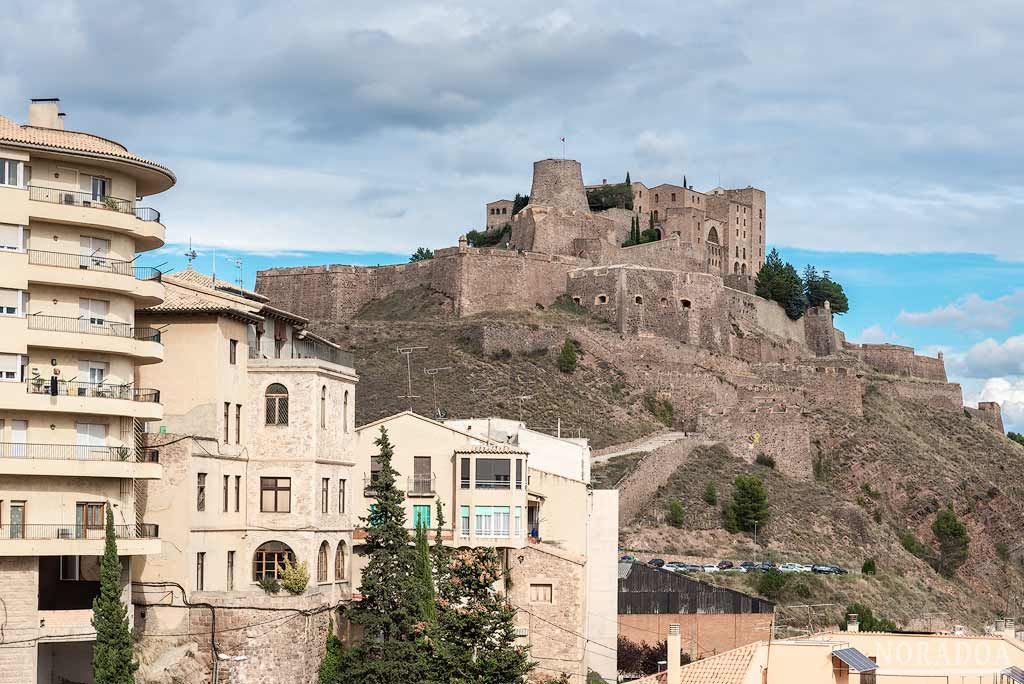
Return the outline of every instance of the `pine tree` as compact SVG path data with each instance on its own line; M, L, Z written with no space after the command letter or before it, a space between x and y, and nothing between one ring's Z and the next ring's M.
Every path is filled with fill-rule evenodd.
M134 673L140 665L133 660L132 639L128 624L127 608L121 599L122 585L122 567L118 554L114 529L112 508L108 502L106 506L105 545L100 567L100 592L93 602L92 624L96 631L92 665L93 681L97 684L134 684Z
M849 302L842 285L832 280L828 271L823 271L820 287L823 293L823 300L828 300L833 314L843 314L849 312Z
M558 367L564 373L573 373L577 365L577 353L576 344L570 339L566 339L561 350L558 360Z
M686 175L684 173L683 186L684 188L688 188Z
M939 573L947 577L952 577L968 558L968 549L970 540L966 527L957 517L951 507L940 511L932 525L932 530L939 544L939 554L935 561L936 569Z
M753 531L755 523L760 527L765 524L769 516L769 510L766 491L762 479L752 475L740 475L735 478L733 496L732 500L726 507L726 522L735 527L735 531Z

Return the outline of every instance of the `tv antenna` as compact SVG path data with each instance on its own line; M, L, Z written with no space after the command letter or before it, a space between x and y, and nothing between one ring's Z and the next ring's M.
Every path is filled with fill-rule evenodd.
M519 417L518 419L520 423L523 421L523 402L532 399L532 395L519 395L513 398L518 399L519 409Z
M437 401L436 384L436 378L437 374L443 371L448 371L453 369L450 367L441 367L437 368L424 369L424 373L432 378L433 396L433 400L435 411L435 417L439 419L445 417L442 413Z
M419 397L419 395L414 395L412 390L411 369L411 357L414 351L428 350L428 347L422 346L411 346L407 347L400 347L395 350L406 357L407 367L407 375L408 389L406 395L398 395L402 399L410 399L409 411L413 411L412 400Z
M242 290L243 284L243 261L241 257L235 257L224 255L223 258L224 258L235 266L237 270L237 277L235 282L238 288Z
M193 249L192 244L191 237L189 237L189 249L184 254L188 261L188 268L191 269L192 267L192 262L198 257L198 253Z

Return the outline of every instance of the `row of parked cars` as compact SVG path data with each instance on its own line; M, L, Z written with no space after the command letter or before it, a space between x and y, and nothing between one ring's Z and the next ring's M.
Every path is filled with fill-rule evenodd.
M843 575L848 574L848 570L838 565L826 564L802 564L789 562L778 564L768 561L757 562L748 560L737 563L727 560L723 560L716 564L693 564L673 561L667 562L659 558L655 558L648 561L649 566L685 573L716 573L720 572L731 573L762 572L776 571L784 573L799 573L810 572L821 574ZM636 561L635 556L625 555L619 560L626 561Z

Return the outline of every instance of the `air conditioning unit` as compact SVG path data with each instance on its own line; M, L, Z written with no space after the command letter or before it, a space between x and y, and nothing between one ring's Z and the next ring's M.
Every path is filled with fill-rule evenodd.
M518 626L514 628L514 633L515 637L527 637L529 634L529 628L524 626Z

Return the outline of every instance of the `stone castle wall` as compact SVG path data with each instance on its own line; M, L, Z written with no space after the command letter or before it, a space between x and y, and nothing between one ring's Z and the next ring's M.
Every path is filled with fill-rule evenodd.
M550 207L570 212L590 213L589 206L583 184L581 165L578 161L566 159L546 159L535 162L533 166L533 178L530 197L530 205Z
M859 345L846 343L845 350L854 354L867 364L882 373L945 382L947 378L941 353L938 358L917 355L912 347L888 344L863 344Z
M995 402L978 402L978 408L966 407L965 408L969 415L985 423L1003 435L1005 430L1001 414L1001 405Z

